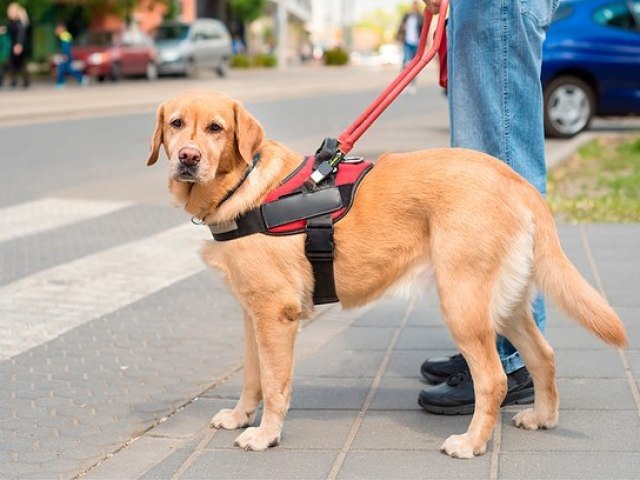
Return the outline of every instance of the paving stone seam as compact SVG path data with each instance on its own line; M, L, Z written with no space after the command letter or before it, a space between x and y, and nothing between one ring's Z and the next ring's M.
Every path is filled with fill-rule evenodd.
M497 421L493 433L493 446L491 456L491 461L490 472L489 476L490 480L499 480L500 472L499 468L501 450L502 434L502 428L503 424L502 420L502 416L500 413L497 417Z
M608 298L604 288L601 275L593 254L584 225L581 225L579 230L582 242L585 249L590 267L598 288L600 292L607 301L608 303ZM623 365L625 376L630 388L633 397L636 404L638 416L640 417L640 392L634 378L630 365L626 351L623 349L618 349L619 356Z
M218 431L217 429L210 429L204 433L202 438L193 451L181 465L176 472L172 475L171 480L179 479L186 471L197 459L201 455L206 451L206 446L214 437Z
M335 480L340 472L357 434L359 431L365 416L371 405L393 354L394 348L397 343L401 333L405 326L411 313L415 307L416 301L412 300L407 307L400 324L396 329L391 339L379 366L369 391L347 437L343 446L336 457L327 477L328 480Z

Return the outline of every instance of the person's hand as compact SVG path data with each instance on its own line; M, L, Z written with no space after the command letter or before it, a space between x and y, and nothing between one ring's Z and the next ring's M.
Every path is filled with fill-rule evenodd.
M441 0L423 0L426 6L426 8L434 14L438 14L440 8Z
M22 53L23 49L23 45L21 44L15 44L13 48L13 52L15 55L19 55Z

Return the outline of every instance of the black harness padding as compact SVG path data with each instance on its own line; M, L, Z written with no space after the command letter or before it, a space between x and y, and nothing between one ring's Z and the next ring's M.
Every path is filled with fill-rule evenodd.
M232 222L208 225L215 241L227 241L257 233L272 234L267 229L305 219L310 220L316 216L329 214L349 206L351 203L356 184L336 186L310 192L297 192L273 202L268 203L245 213ZM298 229L284 234L292 234L303 233L306 229Z

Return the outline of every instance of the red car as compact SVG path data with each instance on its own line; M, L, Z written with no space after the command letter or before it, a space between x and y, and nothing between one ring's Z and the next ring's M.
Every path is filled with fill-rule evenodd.
M74 65L86 74L103 81L107 78L115 81L124 76L143 76L152 80L157 78L156 52L152 39L140 31L105 31L91 31L79 37L77 44L72 50Z

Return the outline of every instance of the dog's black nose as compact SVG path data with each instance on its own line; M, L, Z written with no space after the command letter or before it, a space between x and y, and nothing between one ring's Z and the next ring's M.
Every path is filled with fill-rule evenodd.
M201 158L201 154L199 150L195 148L189 147L184 147L179 150L178 155L181 164L186 165L184 166L192 167L196 165L200 162Z

